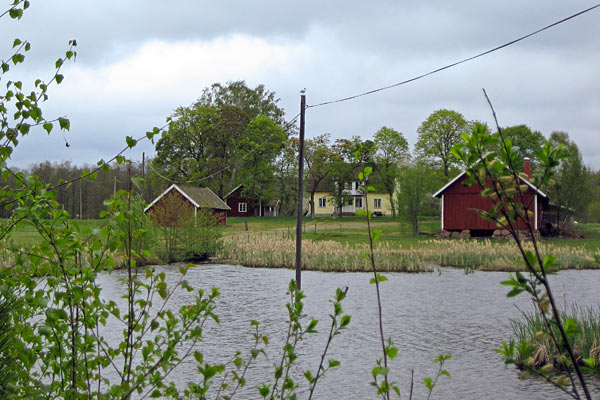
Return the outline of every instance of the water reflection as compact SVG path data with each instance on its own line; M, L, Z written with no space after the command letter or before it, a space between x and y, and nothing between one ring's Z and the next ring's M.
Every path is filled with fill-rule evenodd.
M507 273L481 272L465 275L462 270L443 269L441 274L414 274L388 273L389 281L382 284L385 333L399 346L399 356L391 363L392 379L400 385L403 397L407 398L412 369L415 377L415 398L424 398L423 377L435 375L436 367L431 360L440 353L451 353L453 358L446 365L453 378L441 378L432 397L439 399L562 399L564 393L536 379L519 380L515 367L503 365L501 357L492 350L511 335L509 319L519 317L519 309L532 310L530 300L524 295L510 299L506 298L507 289L498 283L507 277ZM285 294L289 280L294 278L294 271L274 269L252 269L228 265L201 265L189 271L187 278L192 286L202 288L218 287L221 293L217 310L221 323L208 326L201 349L212 362L226 362L238 350L248 350L251 344L250 319L260 321L271 341L268 350L268 359L263 357L247 374L248 386L239 398L253 399L259 397L255 388L258 384L272 382L273 363L278 362L286 328ZM337 273L303 272L303 288L307 296L305 309L309 315L320 320L319 333L299 345L300 362L295 371L298 380L305 386L302 372L307 369L316 370L328 332L330 302L336 287L349 286L348 296L343 305L345 313L352 315L351 327L334 341L330 356L341 361L342 365L328 374L317 387L315 399L353 399L377 398L370 384L372 370L380 353L378 338L375 290L369 283L370 275L365 273ZM565 290L567 302L598 306L597 288L600 281L600 271L563 271L551 278L557 298ZM124 272L101 276L105 296L115 299L122 285L116 281ZM176 370L175 380L182 383L195 379L195 364L191 361ZM189 299L188 293L182 293L174 299L175 308ZM178 266L158 267L174 277Z

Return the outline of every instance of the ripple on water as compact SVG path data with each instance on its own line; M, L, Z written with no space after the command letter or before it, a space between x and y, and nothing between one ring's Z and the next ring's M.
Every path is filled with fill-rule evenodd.
M385 336L392 338L399 348L399 355L391 364L393 380L397 381L406 397L410 386L410 372L414 370L416 399L424 395L423 377L435 375L436 367L431 360L441 353L453 354L446 366L453 378L442 378L434 392L434 399L562 399L563 393L536 379L520 380L514 367L504 365L501 356L492 350L511 337L509 318L519 318L519 309L528 310L532 307L526 295L508 299L505 288L498 283L506 279L507 273L481 272L465 275L462 270L442 269L441 275L388 273L389 281L381 284L383 304ZM288 282L295 276L293 271L277 269L253 269L228 265L201 265L190 270L187 279L193 287L203 288L218 287L221 293L216 311L220 318L220 325L209 324L201 348L207 358L215 362L227 360L238 350L249 349L251 337L250 320L258 320L271 340L267 353L268 358L261 358L248 372L248 385L240 398L257 398L256 385L271 381L273 364L278 362L286 330L286 293ZM307 314L320 320L318 333L299 345L300 363L295 371L303 384L302 371L308 369L315 371L328 333L330 302L336 287L349 286L348 298L343 302L344 312L352 316L351 327L334 341L330 356L341 361L342 365L324 377L315 394L318 399L377 398L370 384L370 372L381 352L378 332L377 303L374 286L369 284L370 273L328 273L307 271L302 274L303 288L307 296L305 307ZM597 288L600 281L600 271L562 271L551 279L557 298L565 290L568 300L585 306L598 305ZM105 295L116 299L120 284L116 282L119 272L101 276ZM177 369L174 380L183 385L185 381L196 379L194 362L189 361ZM174 309L189 300L188 293L174 298ZM173 280L178 268L174 266L159 267Z

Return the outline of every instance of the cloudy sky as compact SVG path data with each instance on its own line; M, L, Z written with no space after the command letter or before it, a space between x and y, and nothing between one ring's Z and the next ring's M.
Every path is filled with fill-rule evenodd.
M25 138L12 156L12 165L23 167L42 160L96 163L101 158L108 159L125 145L125 135L140 136L155 126L161 126L176 107L191 104L209 84L244 79L251 88L261 83L277 95L290 120L299 112L299 90L306 87L309 106L393 84L500 45L593 5L599 0L547 0L486 2L473 0L401 1L310 0L300 1L248 0L201 1L187 0L52 0L34 0L21 21L0 20L1 58L6 58L14 36L31 41L32 49L24 63L8 79L29 81L51 77L55 60L66 51L69 39L78 39L77 60L65 67L63 84L50 90L50 99L44 106L46 117L69 116L72 130L65 137L56 130L50 136L38 131ZM433 111L444 107L461 112L466 118L491 122L491 115L481 91L484 87L492 99L502 126L526 124L548 136L554 130L567 131L581 148L586 164L600 170L600 12L599 8L515 45L416 82L347 102L307 110L307 138L329 131L334 138L358 135L367 140L383 125L402 131L412 146L416 142L418 125ZM147 142L126 154L139 161L142 151L151 156L155 148Z

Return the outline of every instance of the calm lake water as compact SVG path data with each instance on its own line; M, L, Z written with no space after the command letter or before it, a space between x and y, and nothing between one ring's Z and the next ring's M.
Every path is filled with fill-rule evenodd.
M531 302L525 294L512 299L506 298L507 288L499 284L508 277L508 273L480 272L466 275L462 270L441 268L440 272L419 274L387 273L389 281L382 283L382 292L385 335L391 337L399 348L399 355L391 364L391 378L399 384L404 398L408 398L411 370L414 370L414 399L426 398L423 378L436 375L437 367L432 361L439 353L453 354L446 366L452 378L440 377L432 398L440 399L563 399L564 393L537 379L519 380L519 371L512 366L505 366L500 355L492 350L511 337L510 318L519 318L521 310L533 310ZM253 269L229 265L201 265L189 271L187 278L193 287L203 288L218 287L221 293L216 311L220 318L220 324L210 324L200 349L211 362L224 362L231 359L236 350L249 350L251 343L250 320L259 320L271 341L267 350L268 358L262 357L247 373L247 386L238 398L247 399L259 398L255 386L272 382L273 366L280 358L280 349L286 333L286 291L289 281L295 277L294 271L278 269ZM329 356L341 361L341 366L327 374L317 387L314 399L376 399L375 391L369 384L371 380L370 372L381 352L378 336L375 286L368 283L372 275L365 273L324 273L307 271L302 274L303 289L306 295L305 310L309 316L319 319L319 334L311 336L299 345L300 362L295 371L297 381L306 387L302 372L308 368L315 373L327 337L332 307L330 301L337 287L349 286L348 296L343 304L344 312L353 316L349 329L334 339ZM575 302L583 306L599 306L600 271L563 271L552 277L554 292L559 302ZM101 275L105 296L115 299L121 294L122 286L117 280L124 272ZM196 379L194 362L190 361L176 370L173 380L181 384ZM156 267L175 278L178 265ZM181 293L173 299L175 307L189 300L188 294Z

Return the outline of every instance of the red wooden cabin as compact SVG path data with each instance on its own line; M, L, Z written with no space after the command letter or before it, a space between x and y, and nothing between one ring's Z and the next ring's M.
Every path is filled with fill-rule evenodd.
M491 236L498 228L496 224L481 217L476 210L489 210L493 205L492 201L481 196L482 189L477 183L470 186L465 185L464 182L468 177L464 171L433 195L433 197L441 198L441 230L448 232L455 232L470 231L470 236ZM530 217L530 222L535 231L539 233L542 226L542 215L549 203L547 196L526 179L521 178L522 182L528 187L524 194L524 202L528 209L533 213ZM519 224L519 229L526 229L526 224L523 219ZM527 164L524 171L528 172Z
M155 222L162 226L172 226L186 222L191 218L198 218L199 210L209 210L212 215L216 217L216 223L222 225L226 224L227 218L227 211L231 209L213 192L207 188L186 186L173 184L149 204L144 211Z
M243 185L239 185L223 198L230 208L228 216L238 217L271 216L277 216L279 212L279 200L275 199L260 205L256 205L253 201L244 195Z

